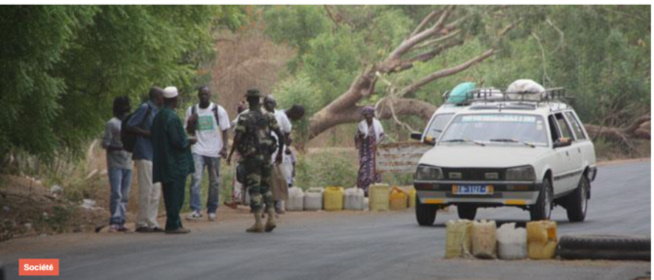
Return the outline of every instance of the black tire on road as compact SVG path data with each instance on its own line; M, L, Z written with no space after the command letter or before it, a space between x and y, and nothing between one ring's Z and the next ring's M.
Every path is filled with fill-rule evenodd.
M631 236L601 235L565 235L560 237L558 245L560 249L579 250L613 251L645 251L649 253L651 248L651 242L649 237Z
M637 260L650 261L650 251L620 251L598 250L592 250L584 249L586 250L572 249L558 249L558 255L563 259L581 259L600 260L598 259L607 260Z
M551 213L552 208L553 194L551 184L549 180L545 178L542 185L539 195L535 204L530 206L529 210L530 214L531 221L545 220L549 220Z
M432 226L435 220L438 207L434 205L422 204L418 196L416 196L416 205L415 209L416 217L417 221L420 226Z
M567 216L570 222L581 222L585 220L587 210L588 200L588 192L590 188L590 184L587 177L584 175L582 175L578 184L577 188L570 194L565 198L565 207L567 212Z
M463 219L474 220L476 215L477 210L477 206L463 205L457 205L457 212L460 219Z

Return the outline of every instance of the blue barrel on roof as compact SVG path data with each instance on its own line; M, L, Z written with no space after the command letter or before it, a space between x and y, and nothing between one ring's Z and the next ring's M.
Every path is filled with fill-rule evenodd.
M449 95L448 100L445 102L450 103L462 103L466 101L467 99L467 94L471 91L476 88L476 83L472 82L465 82L459 84L453 88Z

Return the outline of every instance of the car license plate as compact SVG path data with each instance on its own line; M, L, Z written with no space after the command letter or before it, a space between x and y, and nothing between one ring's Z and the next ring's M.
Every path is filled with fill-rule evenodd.
M493 189L492 185L453 185L452 189L452 193L454 194L461 195L488 195L493 194Z

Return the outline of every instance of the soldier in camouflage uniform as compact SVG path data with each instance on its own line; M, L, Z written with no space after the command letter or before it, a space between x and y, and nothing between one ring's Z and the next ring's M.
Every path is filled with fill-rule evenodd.
M284 137L280 130L274 115L262 110L260 100L262 95L258 89L249 89L246 94L250 109L240 115L237 121L232 151L236 149L241 156L241 164L245 165L246 175L245 186L250 195L250 202L255 218L255 224L245 231L250 232L270 232L276 227L273 196L270 187L270 179L272 171L271 156L276 149L277 155L274 164L279 164L282 160ZM262 207L265 202L268 221L264 226L261 221ZM275 133L280 141L276 143L270 132ZM231 152L226 162L230 164L232 152Z

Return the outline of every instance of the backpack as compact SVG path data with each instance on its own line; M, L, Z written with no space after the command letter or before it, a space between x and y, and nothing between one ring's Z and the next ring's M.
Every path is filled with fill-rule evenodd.
M249 111L246 116L247 117L246 124L246 130L243 137L243 142L237 146L237 151L243 156L247 156L254 153L270 155L277 149L277 141L272 137L267 118L268 116L258 111Z
M123 147L123 149L131 153L133 150L137 140L138 135L132 132L128 131L127 127L129 121L138 110L137 110L128 115L122 120L121 125L121 129L120 136ZM147 105L147 111L138 127L143 128L151 112L151 109L149 105Z
M220 126L218 112L218 104L215 104L214 102L214 106L212 110L212 113L213 111L216 122L217 127L220 131ZM197 114L197 108L195 108L199 106L199 104L196 104L192 106L191 109L192 110L191 115L193 115ZM197 123L195 126L196 130L197 128ZM193 135L195 132L196 131L193 131Z

